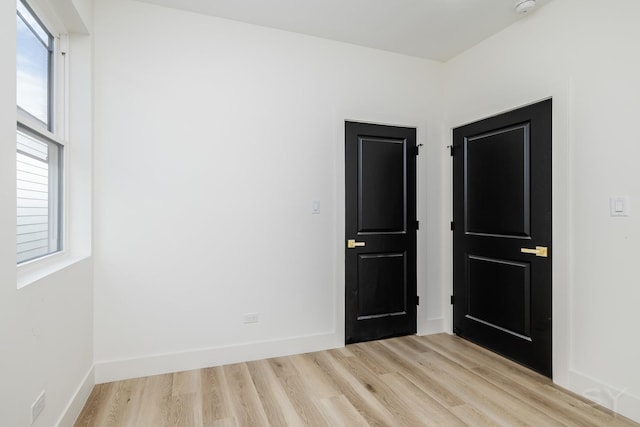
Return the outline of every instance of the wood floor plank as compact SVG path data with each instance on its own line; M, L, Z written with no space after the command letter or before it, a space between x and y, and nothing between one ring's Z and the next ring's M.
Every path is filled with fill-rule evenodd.
M547 382L547 378L523 366L504 358L496 358L496 354L488 350L459 337L445 334L436 334L424 337L419 337L420 341L430 349L446 356L447 358L468 369L472 369L481 366L500 366L501 369L506 369L519 374L539 379L540 381Z
M111 387L113 387L115 383L97 384L92 391L75 424L75 427L90 427L95 424L104 426L105 412L107 411L110 392Z
M335 387L347 398L350 403L360 414L367 422L371 427L380 426L388 426L393 425L394 421L393 416L387 409L380 405L375 397L367 390L366 386L361 383L354 377L343 367L327 352L319 352L306 355L310 358L318 365L333 382Z
M499 379L493 373L500 372L503 380L507 377L510 384L504 387L512 394L524 390L538 391L543 397L539 404L549 414L555 408L554 417L565 420L569 425L592 426L628 426L629 420L624 417L612 417L613 413L608 410L558 387L549 379L516 363L498 356L488 350L461 338L444 334L436 334L431 336L419 337L412 336L410 340L419 340L448 359L459 363L468 368L476 366L473 371L480 374L487 369L489 374L482 375L488 381ZM572 417L566 414L566 411L576 415ZM547 406L546 401L552 402ZM527 399L528 404L533 403Z
M358 360L372 371L378 375L384 375L395 371L396 367L392 364L380 363L379 359L376 357L377 353L372 351L371 352L373 343L355 344L349 346L350 351L356 356Z
M401 343L405 346L409 348L414 353L422 353L432 351L421 339L421 337L414 335L400 337L387 340L383 340L383 342L387 343Z
M352 352L352 350L353 346L346 346L344 347L343 347L335 349L334 350L339 352L343 354L346 357L351 357L355 355Z
M310 394L306 389L300 375L291 361L288 357L269 359L269 363L274 373L303 423L302 425L317 426L330 426L322 413L316 405L317 400L313 399Z
M336 352L329 353L350 372L352 376L358 380L392 415L395 423L399 426L419 426L428 425L422 417L415 411L408 407L404 396L398 395L395 390L388 386L384 378L377 375L363 364L356 358L348 358L340 357L340 354Z
M229 389L223 367L213 367L200 370L201 378L202 416L204 425L214 425L219 422L223 425L228 424L229 420L235 424L235 421L231 399L231 393Z
M457 363L447 359L438 353L425 353L419 356L420 364L430 367L430 372L436 377L441 373L447 373L441 384L445 383L449 389L458 393L461 399L486 413L495 420L510 425L535 426L561 426L562 424L548 416L544 412L525 403L514 397L509 393L505 393L500 389L492 384L484 381L470 370L462 369ZM509 408L508 413L504 408Z
M526 387L515 381L514 381L492 368L486 367L479 367L472 370L487 381L508 392L521 400L537 407L544 407L546 414L563 424L568 424L577 422L583 426L594 426L593 415L584 410L577 410L571 405L566 404L566 402L558 399L554 399L544 392L544 386L534 385L530 387Z
M199 393L181 393L177 395L172 395L169 399L169 425L179 427L203 427L201 404Z
M331 382L315 363L302 355L295 355L290 357L292 363L305 386L305 389L309 391L313 397L319 400L335 397L340 395L340 392L331 383ZM346 357L353 356L353 354L349 354L343 353Z
M235 421L235 418L226 418L224 419L220 419L213 421L205 423L203 427L238 427L238 426Z
M162 427L171 425L170 411L172 394L173 380L173 375L158 375L145 378L144 388L135 423L136 427L151 427L153 426Z
M109 427L115 426L120 427L134 427L138 416L139 406L142 400L143 389L145 378L141 378L123 381L116 383L111 389L110 403L108 411L106 415L105 425Z
M465 426L466 424L447 408L442 405L430 396L400 373L394 373L392 374L385 374L382 378L387 385L398 395L424 425L433 426L450 426L452 427Z
M619 427L639 426L640 423L634 423L625 417L615 413L593 402L587 401L581 397L558 387L553 384L549 384L544 387L545 393L551 398L557 401L562 401L573 411L582 415L577 419L584 419L585 417L592 422L587 425L598 426Z
M228 386L235 420L240 426L269 426L268 420L261 403L257 392L252 381L249 371L245 363L229 365L224 367L224 371Z
M483 413L479 410L471 405L464 404L454 407L450 408L451 412L455 415L467 425L475 427L497 427L502 426L488 416Z
M287 394L267 360L263 360L247 363L250 373L269 422L272 425L303 425L305 424L287 395Z
M455 407L464 403L456 394L444 387L426 372L418 362L417 356L423 353L412 354L399 348L397 342L392 345L387 345L387 343L379 342L371 345L370 350L374 358L378 359L379 363L395 367L395 372L400 372L434 399L446 407Z
M339 427L369 427L369 425L359 412L358 412L344 395L339 395L329 398L320 399L321 405L326 416L332 426Z
M75 425L79 427L157 427L352 426L453 426L492 427L499 426L636 427L640 425L553 384L549 379L456 336L438 334L424 337L410 336L356 344L332 350L108 383L95 386Z
M200 370L193 370L189 371L178 372L173 374L172 389L172 396L178 396L184 394L188 394L199 393L201 390L201 374Z

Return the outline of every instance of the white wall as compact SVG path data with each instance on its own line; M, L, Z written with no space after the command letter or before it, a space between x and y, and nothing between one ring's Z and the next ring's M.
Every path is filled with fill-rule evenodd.
M96 35L95 293L96 375L97 382L343 345L344 119L417 126L421 143L439 142L441 64L344 44L150 5L129 0L98 1L95 17ZM427 244L428 226L420 231L420 292L427 303L420 307L420 330L442 329L441 289L436 285L427 296L427 277L439 282L439 268L429 269L427 250L438 260L438 238ZM420 213L423 224L433 223L427 208L429 193L439 196L440 161L430 157L431 145L421 158ZM244 325L242 314L259 312L259 324ZM321 215L311 215L311 202L321 199Z
M0 423L4 426L28 426L31 405L43 389L47 391L46 407L33 426L71 425L93 384L93 315L92 260L87 257L90 243L91 119L90 41L88 36L76 35L72 37L70 71L79 81L71 97L73 104L70 108L78 114L71 118L71 140L68 145L69 159L69 180L75 184L69 188L71 224L78 224L85 237L76 239L76 251L63 262L49 266L46 276L18 290L17 283L15 244L16 205L15 148L16 114L15 97L16 90L15 47L15 2L1 2L0 11L0 94L0 140L5 141L0 146L0 264L0 351L2 384L0 388ZM34 269L32 276L44 276ZM90 183L86 185L77 184L78 180Z
M554 377L559 383L640 421L640 344L637 338L637 312L640 290L637 268L637 240L640 230L638 211L626 218L609 217L609 196L628 195L634 205L640 200L637 159L640 154L640 141L635 126L640 113L640 56L638 52L640 3L633 0L619 0L614 8L606 1L556 0L547 6L446 64L447 79L446 132L452 127L549 96L554 96L554 332ZM450 192L450 178L444 173L443 182L445 192ZM442 268L450 271L449 261L445 261Z

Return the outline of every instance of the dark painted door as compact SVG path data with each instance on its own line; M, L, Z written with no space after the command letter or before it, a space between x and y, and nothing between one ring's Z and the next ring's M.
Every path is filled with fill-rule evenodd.
M411 334L416 332L416 156L416 129L410 128L345 122L346 164L346 255L345 263L346 279L345 322L346 342L350 343Z
M552 101L547 100L458 128L453 130L454 215L453 232L454 254L454 332L462 336L550 377L552 373L552 306L551 257L552 221L551 188Z

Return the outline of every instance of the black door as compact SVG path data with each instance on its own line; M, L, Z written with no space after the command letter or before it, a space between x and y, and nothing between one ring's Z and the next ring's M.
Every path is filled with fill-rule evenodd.
M346 342L350 343L416 333L416 153L416 130L412 128L386 126L351 122L345 122L346 166L346 234L345 238L346 304L345 310Z
M552 101L548 100L454 129L453 134L454 214L453 233L454 255L454 332L550 377L552 373L552 331L551 314L552 270L551 256L552 222L551 187Z

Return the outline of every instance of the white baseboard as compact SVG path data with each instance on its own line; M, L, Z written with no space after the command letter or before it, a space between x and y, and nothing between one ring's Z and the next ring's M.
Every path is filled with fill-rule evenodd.
M141 377L224 365L274 357L317 351L339 347L344 343L339 343L335 332L279 340L248 343L164 354L129 359L95 362L95 380L96 384Z
M95 373L93 365L87 373L73 395L56 424L57 427L72 427L80 414L90 395L95 384Z
M573 370L569 371L569 382L571 391L613 411L637 422L640 422L640 397L633 395L623 388L617 388L601 382L589 376Z
M445 332L444 321L443 317L438 319L428 319L425 324L419 326L417 333L417 335L421 336L428 335Z

